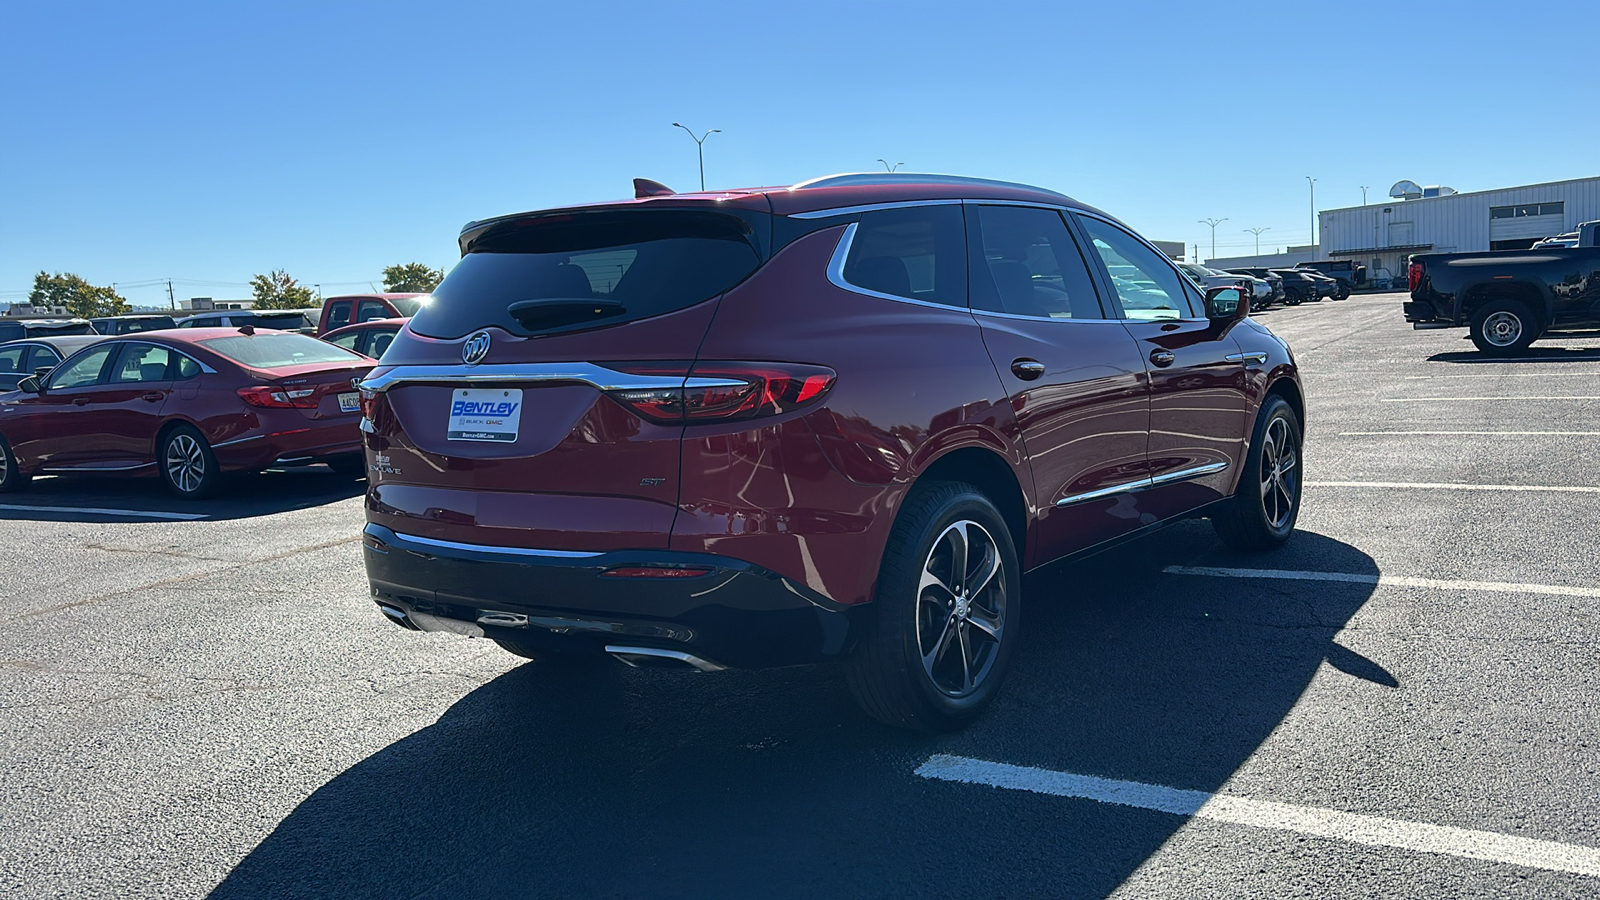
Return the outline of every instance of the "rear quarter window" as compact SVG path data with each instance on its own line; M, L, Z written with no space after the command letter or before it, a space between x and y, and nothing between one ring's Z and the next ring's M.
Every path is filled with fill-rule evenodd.
M762 262L751 214L741 216L695 211L631 211L548 216L508 222L481 235L410 322L413 332L451 340L494 325L516 334L548 333L614 325L675 311L718 296L747 278ZM513 304L544 300L550 303L524 304L514 315Z

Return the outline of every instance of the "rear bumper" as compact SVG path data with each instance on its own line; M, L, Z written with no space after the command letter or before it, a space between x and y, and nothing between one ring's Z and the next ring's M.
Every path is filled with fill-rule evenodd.
M313 463L339 457L359 456L363 451L358 424L359 418L354 416L322 422L302 418L275 417L272 421L263 416L260 427L252 434L215 444L212 448L223 470L258 469L274 465L296 465Z
M604 652L606 646L624 645L685 653L718 666L757 668L814 662L843 653L849 647L853 621L860 609L837 604L803 586L756 565L715 555L666 550L556 551L464 544L405 535L374 523L364 529L364 558L373 598L392 620L421 629L511 640L526 646L551 650ZM621 567L705 567L710 571L694 577L610 577L602 573Z
M1457 327L1460 323L1455 322L1448 312L1440 312L1431 301L1405 301L1403 305L1404 317L1407 322L1413 323L1415 328L1426 329Z

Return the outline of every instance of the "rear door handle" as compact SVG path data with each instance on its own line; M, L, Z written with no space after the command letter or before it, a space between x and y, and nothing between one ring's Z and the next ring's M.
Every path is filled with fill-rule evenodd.
M1011 369L1015 376L1023 380L1035 380L1041 377L1046 371L1046 366L1039 361L1029 358L1017 358L1011 365Z
M154 402L161 400L165 396L161 393L157 392L149 392L141 395L140 399L147 401Z
M1166 367L1171 365L1175 362L1176 358L1175 354L1168 350L1162 349L1155 349L1149 354L1149 359L1152 364L1158 367Z
M72 403L75 405L80 406L88 404L89 400L87 397L80 396L73 398Z

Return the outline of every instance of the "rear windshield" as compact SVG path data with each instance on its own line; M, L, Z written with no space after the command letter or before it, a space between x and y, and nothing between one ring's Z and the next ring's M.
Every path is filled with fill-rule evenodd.
M115 333L124 334L175 328L174 320L169 317L148 318L114 321Z
M29 333L45 336L87 335L93 335L98 333L88 321L73 323L30 323L26 326Z
M266 328L284 330L291 330L314 327L305 314L300 312L257 312L252 314L253 324Z
M199 341L200 345L237 363L254 368L265 369L323 363L346 363L364 360L362 356L313 337L291 333L277 333L220 337Z
M413 332L454 340L486 326L497 326L518 334L548 333L618 324L681 309L721 294L748 277L762 262L750 219L699 211L635 211L562 215L508 222L474 240L470 249L411 320ZM522 304L541 300L578 302Z
M402 317L414 317L420 309L430 301L431 297L426 295L416 297L406 298L389 298L389 302Z

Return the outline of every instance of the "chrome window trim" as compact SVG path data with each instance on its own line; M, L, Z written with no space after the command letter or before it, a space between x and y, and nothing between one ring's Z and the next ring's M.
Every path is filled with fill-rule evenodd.
M930 308L971 313L970 307L966 305L958 306L927 301L879 292L856 286L845 280L844 270L859 223L853 222L848 224L843 232L827 267L827 279L836 287L859 295Z
M365 379L355 386L363 390L382 392L398 384L410 383L459 384L573 382L585 384L603 391L618 390L666 390L690 387L731 387L747 383L736 379L648 376L624 373L587 362L529 363L467 366L463 364L429 366L425 365L398 366L378 376Z
M1042 316L1032 316L991 311L973 307L970 311L976 316L984 316L1033 322L1092 324L1109 324L1120 325L1127 320L1119 318L1101 318L1097 319L1065 317L1061 318Z
M890 209L948 205L958 205L968 202L960 199L936 199L930 200L898 201L834 208L791 214L786 218L807 220L857 214Z
M1158 486L1192 479L1225 471L1229 466L1229 462L1223 461L1140 479L1136 481L1069 496L1056 501L1054 506L1063 507L1124 493L1130 493Z
M393 531L394 536L404 542L410 542L425 546L473 552L547 558L583 559L601 556L601 552L555 550L494 546L450 541L428 538Z

